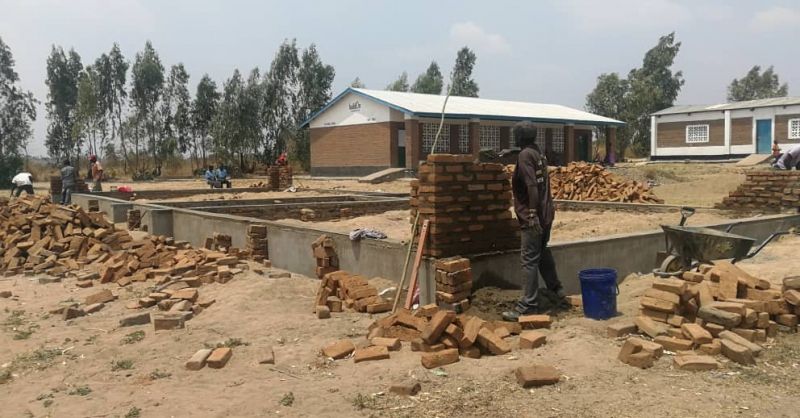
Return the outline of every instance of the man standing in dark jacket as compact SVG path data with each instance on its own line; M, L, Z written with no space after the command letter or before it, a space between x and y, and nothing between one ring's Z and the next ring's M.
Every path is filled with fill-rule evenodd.
M539 312L538 300L539 276L540 271L548 289L563 299L563 287L557 276L555 262L551 252L547 246L555 213L555 208L550 189L546 158L535 142L537 133L536 127L531 122L520 122L514 126L513 133L517 144L521 149L512 178L512 188L514 200L514 209L521 228L521 262L523 294L515 308L502 314L504 320L517 321L520 315L534 314Z
M61 170L62 189L61 202L59 202L63 205L67 205L71 204L71 196L74 191L75 186L76 182L75 175L75 168L71 166L70 162L68 159L64 161L64 165Z

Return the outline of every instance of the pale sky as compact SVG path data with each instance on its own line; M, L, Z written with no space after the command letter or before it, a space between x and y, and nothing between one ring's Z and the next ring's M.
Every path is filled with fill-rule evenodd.
M353 1L135 0L0 0L0 36L12 49L23 86L46 102L46 59L53 44L77 50L86 66L117 41L129 62L149 38L166 68L181 61L191 75L191 92L203 73L208 73L221 86L237 66L245 74L256 66L266 71L279 44L286 38L297 38L299 48L315 42L324 62L335 66L334 96L358 76L370 88L383 88L405 70L411 82L435 59L448 75L457 50L466 44L478 54L474 76L480 87L480 97L558 104L582 108L600 73L617 71L624 76L632 67L640 65L644 53L657 42L658 37L674 30L683 44L674 69L683 71L686 81L677 104L700 104L724 102L727 84L754 65L774 66L782 81L789 82L790 95L800 96L800 1L561 0L557 1ZM46 112L42 104L28 150L31 155L45 155Z

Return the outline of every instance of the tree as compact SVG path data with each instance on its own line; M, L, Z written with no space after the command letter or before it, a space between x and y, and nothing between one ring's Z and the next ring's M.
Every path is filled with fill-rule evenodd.
M295 133L296 127L299 123L296 119L297 115L297 108L298 82L297 73L300 64L295 40L290 41L285 40L279 48L263 81L264 91L264 109L262 120L264 129L262 141L262 161L272 161L279 153L286 151L286 145Z
M105 142L105 109L102 105L101 100L101 92L100 78L95 70L92 66L88 66L79 74L77 105L76 110L73 136L79 139L79 142L88 144L87 153L94 155L99 155L104 148ZM100 136L100 143L98 146L98 136Z
M152 156L154 165L158 168L159 164L158 154L161 144L163 130L158 111L157 106L163 92L164 78L164 68L150 41L146 41L144 50L136 54L135 60L132 69L132 88L130 93L133 106L137 114L136 121L140 124L144 124L144 129L147 136L149 152ZM139 157L139 144L136 144L137 170L142 171L146 169Z
M129 68L129 64L122 54L118 44L114 43L111 51L108 56L110 71L110 86L107 104L109 110L112 114L112 131L111 142L115 141L118 135L124 161L124 170L127 174L128 168L128 153L125 139L122 128L123 121L122 116L127 97L126 85L127 83L127 72Z
M81 140L75 136L76 132L74 127L78 96L78 84L82 66L80 56L72 49L67 53L60 47L53 46L50 55L47 60L47 76L46 83L49 89L48 100L46 104L48 124L46 139L46 146L51 157L60 160L66 157L71 158L80 154Z
M442 91L443 83L443 77L438 64L434 61L432 61L425 73L419 75L415 82L411 87L411 91L417 93L440 95Z
M366 88L366 85L361 81L359 77L357 77L350 83L350 87L355 88Z
M223 88L223 92L218 111L212 125L213 135L213 148L215 156L218 160L230 161L235 151L237 139L241 137L241 129L239 113L239 106L240 96L243 90L243 81L239 70L235 69L232 77L225 81Z
M738 79L734 79L728 87L727 101L743 101L787 96L788 92L788 83L780 84L779 77L775 74L772 65L761 73L761 67L756 65L749 70L745 77Z
M0 184L6 185L10 184L10 179L22 168L22 158L27 142L33 134L31 124L36 118L36 101L30 91L25 91L18 85L19 77L14 68L15 62L10 49L0 37Z
M191 100L188 88L189 76L183 65L181 63L172 66L167 80L162 102L163 134L165 139L161 151L162 159L173 155L177 151L182 155L190 150L192 143L190 139L190 116Z
M331 98L331 88L335 75L335 69L330 65L326 65L321 61L315 45L311 44L303 53L298 71L298 80L299 84L296 121L302 123L324 106ZM294 139L293 157L306 169L310 169L310 139L308 130L298 130Z
M393 91L405 92L409 91L408 77L407 72L403 71L397 80L387 85L386 90Z
M471 78L476 60L476 55L469 48L465 46L458 52L453 70L451 75L452 89L451 94L455 96L474 97L478 97L479 88L475 80Z
M195 99L192 105L191 119L192 125L193 137L195 141L194 149L199 149L202 156L202 162L203 166L207 166L207 151L209 148L209 137L212 127L212 123L216 117L220 95L217 91L216 83L205 73L196 87ZM199 136L199 145L196 141Z
M626 109L625 102L629 88L627 79L620 78L617 73L612 73L608 74L601 74L598 78L597 84L594 90L587 96L585 108L588 112L620 120L626 119ZM618 145L617 150L622 156L629 145L628 136L624 133L624 127L618 129L617 138Z
M630 144L639 155L649 154L650 148L650 114L669 107L673 105L684 82L681 70L673 73L671 68L682 44L675 41L675 33L673 32L660 38L658 44L646 53L641 68L631 70L628 77L630 89L626 102L626 131L629 137Z

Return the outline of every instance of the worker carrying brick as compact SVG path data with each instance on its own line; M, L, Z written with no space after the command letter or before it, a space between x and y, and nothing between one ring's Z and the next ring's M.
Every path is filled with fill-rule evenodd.
M31 174L27 172L21 172L14 176L11 181L12 182L11 195L15 197L19 197L22 191L25 191L27 195L34 195L33 183L33 179Z
M91 175L93 182L92 192L102 192L102 182L104 171L102 166L95 155L90 155L89 160L91 167Z
M525 315L539 313L538 296L540 271L548 289L557 295L560 300L564 300L563 287L557 276L555 261L548 245L555 212L555 206L551 195L546 158L536 144L537 128L530 122L518 122L513 129L513 134L518 146L521 150L512 177L512 186L514 201L514 209L521 228L521 262L523 293L515 308L502 314L503 319L507 321L517 321L521 315Z
M798 145L794 145L781 155L773 165L774 168L784 170L790 170L793 168L800 171L800 144L796 144Z

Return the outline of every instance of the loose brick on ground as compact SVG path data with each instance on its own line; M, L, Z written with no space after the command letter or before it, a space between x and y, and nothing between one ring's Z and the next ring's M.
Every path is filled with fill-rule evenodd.
M364 348L356 349L354 355L354 363L357 363L365 361L381 360L390 358L389 349L384 346L372 346Z
M668 326L659 323L648 317L644 316L639 316L634 319L635 326L636 325L640 331L648 335L653 338L667 333Z
M521 324L522 328L550 328L552 321L550 315L535 314L533 315L524 315L520 316L518 322Z
M421 390L421 386L419 382L409 381L399 382L395 383L390 386L389 392L402 396L414 396Z
M447 327L455 318L455 312L440 310L434 314L426 327L422 331L421 337L426 343L431 344L436 342Z
M275 359L274 352L273 348L270 346L264 349L263 352L262 356L259 361L259 364L275 364Z
M699 345L709 343L713 340L713 336L705 329L701 326L697 324L692 323L688 323L681 326L682 333L694 343Z
M115 297L110 290L106 289L99 292L93 294L86 297L84 303L87 305L91 305L97 303L106 303L115 300Z
M750 341L738 334L734 332L726 330L719 334L720 339L730 341L736 344L746 347L750 351L756 356L758 356L764 348L757 344Z
M194 354L185 364L186 369L195 371L203 368L206 364L207 358L212 354L212 349L201 349Z
M722 354L735 362L745 365L750 365L755 364L754 353L744 346L727 339L723 339L721 342Z
M640 368L645 369L652 367L654 364L655 358L652 353L645 351L640 351L629 356L627 364L631 366Z
M714 370L719 367L719 363L714 358L709 355L680 355L673 357L673 363L675 367L681 370L694 371L699 371Z
M612 324L607 327L607 336L610 338L615 338L622 337L626 335L636 333L638 330L638 328L634 322L629 319Z
M340 340L335 342L328 345L322 349L323 354L327 357L332 358L336 360L344 358L351 354L355 349L354 344L349 340Z
M232 352L231 348L225 347L221 347L213 350L206 360L206 363L210 369L211 368L219 369L224 367L228 362L232 356Z
M525 331L520 334L519 339L519 349L532 349L540 347L546 343L546 336L540 332L536 331Z
M498 336L492 331L485 327L480 329L477 339L478 343L493 354L498 355L506 354L511 351L510 344Z
M518 382L523 388L527 388L555 384L559 382L561 373L557 369L551 366L543 365L522 366L515 370L515 375Z
M386 347L390 351L395 351L400 350L401 346L401 341L397 338L375 337L370 340L373 345L378 346L382 346Z
M429 369L439 367L457 362L459 361L459 353L458 349L453 348L430 352L423 352L421 355L421 365Z

